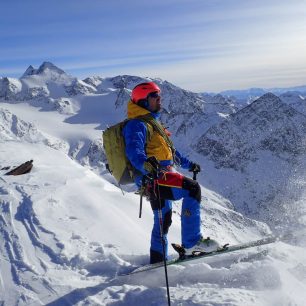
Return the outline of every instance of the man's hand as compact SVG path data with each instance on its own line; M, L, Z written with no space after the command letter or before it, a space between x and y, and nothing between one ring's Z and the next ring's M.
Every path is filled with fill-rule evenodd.
M149 157L144 163L144 169L150 173L154 175L154 174L158 174L159 169L160 165L158 160L153 156L151 157Z
M195 163L191 163L190 168L189 166L189 171L192 172L197 172L197 173L201 171L201 168L199 164Z

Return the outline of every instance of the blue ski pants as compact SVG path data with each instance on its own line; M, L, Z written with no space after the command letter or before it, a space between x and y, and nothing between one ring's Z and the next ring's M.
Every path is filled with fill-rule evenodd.
M154 197L151 196L150 201L154 216L154 223L151 236L150 259L150 263L158 262L163 260L163 250L160 227L159 208L161 208L162 216L162 222L163 226L162 231L165 244L165 254L167 259L168 253L168 245L167 236L169 228L172 222L172 200L176 200L183 199L181 213L181 231L182 245L186 248L192 247L198 242L201 237L200 222L200 213L201 191L199 184L195 181L178 173L170 172L161 179L158 180L154 189Z

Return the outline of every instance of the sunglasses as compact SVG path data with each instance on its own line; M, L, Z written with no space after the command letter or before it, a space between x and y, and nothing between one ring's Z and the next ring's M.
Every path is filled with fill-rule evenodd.
M151 93L147 96L149 97L156 98L160 98L161 97L158 92L155 92Z

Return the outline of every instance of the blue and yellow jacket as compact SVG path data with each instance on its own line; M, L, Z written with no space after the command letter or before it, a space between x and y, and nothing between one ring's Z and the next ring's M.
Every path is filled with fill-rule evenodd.
M161 166L165 166L173 165L175 160L182 168L189 169L191 164L190 160L182 155L176 150L175 152L175 156L173 156L171 149L161 135L153 129L153 134L147 142L147 123L146 123L136 118L150 113L155 120L159 120L160 113L151 113L146 109L139 106L129 100L128 105L128 119L133 119L128 121L123 130L123 135L125 140L126 154L127 157L133 166L143 174L147 174L147 171L143 168L144 164L148 157L155 156L160 162Z

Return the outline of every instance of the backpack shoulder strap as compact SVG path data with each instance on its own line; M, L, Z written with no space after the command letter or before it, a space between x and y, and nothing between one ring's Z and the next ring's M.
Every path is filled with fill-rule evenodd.
M140 120L146 123L147 129L147 131L146 140L149 141L151 140L153 136L153 132L154 130L152 125L144 118L142 118L147 116L145 115L146 116L141 116L131 119L127 119L129 118L125 119L122 123L124 128L128 121L136 119Z
M151 141L151 140L153 136L154 129L152 125L147 122L146 121L147 129L147 141Z
M175 150L174 145L172 141L168 135L165 132L164 128L161 123L160 123L154 118L153 118L150 114L142 116L136 118L139 119L147 123L148 128L149 127L151 126L152 132L153 135L153 130L154 130L161 135L166 142L169 147L170 147L173 154L174 156ZM149 131L149 128L148 129Z

